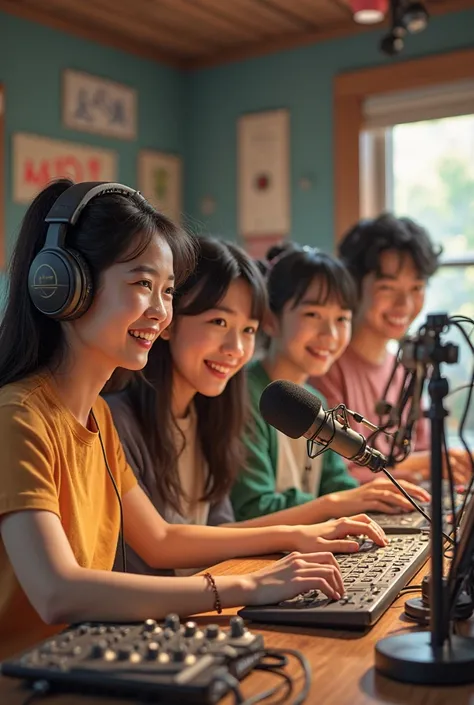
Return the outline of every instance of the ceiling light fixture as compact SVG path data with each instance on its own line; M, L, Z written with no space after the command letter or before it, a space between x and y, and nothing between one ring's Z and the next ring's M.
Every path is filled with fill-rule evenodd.
M360 24L373 24L382 22L388 9L388 0L350 0L350 5L353 12L354 21Z
M417 33L423 31L427 26L429 17L426 9L422 2L409 2L402 15L401 20L403 24L410 33Z
M422 2L415 2L411 0L390 0L390 13L391 27L390 32L383 37L380 44L380 49L385 55L393 56L401 52L404 46L404 38L407 33L417 33L423 31L427 26L429 17L428 13Z

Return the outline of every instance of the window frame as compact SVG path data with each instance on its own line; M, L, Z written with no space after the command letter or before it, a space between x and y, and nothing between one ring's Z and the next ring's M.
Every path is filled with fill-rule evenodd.
M361 131L360 139L360 218L372 218L385 211L393 211L393 132L391 127L379 127ZM463 268L474 265L474 250L457 256L447 256L442 254L440 260L440 267L454 267Z
M361 135L364 129L364 118L363 107L366 100L378 95L450 83L474 78L474 49L467 49L378 67L339 74L334 79L334 198L335 234L337 242L350 227L362 217L361 188Z

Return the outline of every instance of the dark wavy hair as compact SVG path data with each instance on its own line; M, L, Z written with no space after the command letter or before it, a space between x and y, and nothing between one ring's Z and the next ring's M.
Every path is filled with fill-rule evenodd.
M330 300L337 300L341 307L348 310L354 310L356 295L354 281L346 268L340 260L313 247L303 246L293 243L287 243L280 245L272 246L267 253L265 260L260 261L260 270L267 269L267 286L270 310L279 316L284 307L289 301L293 301L293 309L301 302L308 288L315 279L319 284L318 303L323 306Z
M54 203L73 183L65 178L52 183L42 190L29 207L24 217L9 268L9 287L4 315L0 325L0 387L19 380L32 373L59 360L64 350L64 329L60 322L46 317L36 309L30 298L27 284L29 268L34 258L45 244L47 229L45 218ZM145 250L155 234L162 236L169 244L173 254L175 271L178 281L186 277L193 268L195 259L193 239L145 201L140 202L118 194L105 194L92 199L83 210L76 224L67 231L66 244L80 253L89 265L94 287L98 286L102 272L116 262L132 260Z
M181 450L176 448L175 437L176 423L171 411L172 397L173 362L169 342L158 338L150 351L145 369L140 373L129 375L131 379L124 393L147 441L151 455L155 461L155 478L158 491L165 504L180 512L182 495L177 467ZM222 394L215 397L207 397L198 393L194 399L197 416L198 439L208 470L203 500L214 502L219 501L230 491L237 472L244 462L245 450L242 440L248 412L246 377L243 368L229 380ZM217 306L234 280L242 279L250 286L252 298L252 317L261 322L266 311L267 301L265 283L255 263L239 246L213 238L201 237L198 241L197 268L176 294L173 316L196 316ZM124 376L117 374L118 386L123 388ZM108 390L114 388L113 381Z
M429 279L436 271L439 265L439 258L442 252L442 247L435 247L426 229L408 217L402 217L398 218L389 213L383 213L378 218L361 220L350 229L339 244L338 254L351 273L359 289L365 276L374 271L377 277L383 276L380 264L381 253L390 250L399 252L401 265L403 255L409 255L412 259L415 267L421 279Z

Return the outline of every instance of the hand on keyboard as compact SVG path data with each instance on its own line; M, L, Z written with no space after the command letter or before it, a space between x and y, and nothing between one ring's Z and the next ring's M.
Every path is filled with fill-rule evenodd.
M303 554L295 552L276 562L260 571L250 574L253 589L248 593L253 605L276 603L286 599L291 598L300 593L316 589L331 599L339 600L344 593L344 586L339 565L331 553L315 553Z
M352 537L357 536L366 536L380 546L387 546L387 538L382 528L372 519L363 513L352 517L346 517L313 525L303 525L295 528L296 534L296 542L295 549L304 553L318 551L329 551L336 553L356 552L359 548L359 542Z
M336 516L356 514L360 512L370 512L374 511L395 514L399 514L405 511L412 511L413 507L397 488L387 479L378 479L354 489L328 494L323 499L330 503L330 511ZM416 501L429 501L430 497L429 493L420 487L407 482L402 482L404 488Z
M402 473L407 476L421 475L422 479L428 479L430 475L431 456L429 451L418 451L409 455L408 458L396 466L396 475L401 475ZM455 483L469 482L472 475L472 471L473 467L471 458L464 449L458 448L449 448L449 454L451 469ZM446 479L449 477L445 461L444 460L443 475Z

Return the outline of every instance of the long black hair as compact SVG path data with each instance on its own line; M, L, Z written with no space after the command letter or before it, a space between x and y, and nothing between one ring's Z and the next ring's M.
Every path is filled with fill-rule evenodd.
M36 309L30 298L27 285L29 268L34 258L45 244L47 226L45 218L54 203L73 183L65 178L50 184L33 200L24 217L9 268L9 286L5 311L0 326L0 387L19 380L57 360L64 348L64 329L60 322L46 317ZM191 271L194 265L194 246L192 238L146 202L139 202L118 194L104 194L91 200L81 214L76 225L68 229L66 244L81 254L89 265L95 288L100 283L100 274L114 263L133 259L143 252L156 234L163 236L173 252L175 274L179 281Z
M132 375L132 380L125 392L155 461L155 478L158 491L166 504L178 512L181 508L182 492L177 471L179 455L182 450L176 447L176 423L171 411L172 397L173 363L169 342L158 338L150 351L147 365L141 373ZM198 393L194 399L197 418L198 441L208 468L203 500L214 502L223 498L229 491L246 454L242 441L248 410L246 383L244 370L240 370L228 382L222 394L215 397L207 397ZM265 283L256 265L248 255L236 245L212 238L203 237L199 239L197 268L178 291L175 299L174 316L196 316L215 307L223 298L232 282L241 279L249 285L252 297L252 318L262 321L267 305Z
M260 269L267 272L267 285L270 310L278 316L282 313L284 306L291 301L293 309L300 303L314 279L319 282L318 303L323 306L329 301L335 299L343 309L354 310L356 299L356 291L353 279L346 268L340 260L313 247L303 246L292 243L285 244L271 247L267 253L266 259L260 262Z

